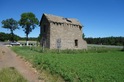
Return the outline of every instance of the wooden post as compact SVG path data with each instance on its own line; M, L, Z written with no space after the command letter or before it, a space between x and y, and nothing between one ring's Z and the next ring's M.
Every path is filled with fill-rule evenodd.
M57 45L58 53L60 53L61 45L61 38L59 39L57 39L57 44L56 42Z
M43 42L42 48L42 52L44 52L44 44Z
M44 52L44 48L46 43L45 44L45 40L44 37L41 43L42 43L42 52Z
M122 51L124 51L124 42L123 40L123 45L121 46L123 46L121 50Z

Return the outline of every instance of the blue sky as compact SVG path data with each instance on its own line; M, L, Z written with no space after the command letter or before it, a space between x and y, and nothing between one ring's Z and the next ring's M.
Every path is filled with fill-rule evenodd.
M77 19L84 25L83 30L84 33L86 37L100 37L119 36L124 36L124 0L0 0L0 22L3 20L10 18L12 18L18 21L20 19L20 15L25 12L30 12L34 13L39 20L40 20L43 13L46 13L61 16L68 18L75 18ZM29 35L29 37L36 37L39 35L40 31L40 27L37 26L35 30L32 31ZM22 29L21 26L19 30L15 30L14 33L22 37L25 37L25 34ZM1 28L2 26L1 22L0 24L0 32L10 33L10 31L6 29Z

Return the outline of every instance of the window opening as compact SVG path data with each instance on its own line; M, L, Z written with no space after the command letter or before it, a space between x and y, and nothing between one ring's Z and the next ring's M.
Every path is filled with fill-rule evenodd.
M76 38L75 42L75 46L78 46L78 40Z

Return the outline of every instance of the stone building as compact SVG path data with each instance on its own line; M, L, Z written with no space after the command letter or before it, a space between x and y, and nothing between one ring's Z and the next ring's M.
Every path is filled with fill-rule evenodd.
M83 27L80 23L80 22L75 19L70 18L66 18L58 16L47 14L43 14L40 22L40 29L41 27L40 33L42 37L41 41L41 45L44 47L51 49L59 49L57 48L64 49L85 49L87 48L87 44L85 40L82 39L82 27Z

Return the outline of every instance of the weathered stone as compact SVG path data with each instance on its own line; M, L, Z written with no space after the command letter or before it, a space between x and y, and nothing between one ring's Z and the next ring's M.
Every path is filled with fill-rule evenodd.
M41 41L41 45L47 48L51 49L55 49L59 48L64 49L85 49L87 48L87 44L85 40L82 39L82 27L83 27L80 23L80 22L75 19L67 18L65 18L57 16L47 14L43 14L42 19L41 17L40 25L41 29L40 32L42 37Z

